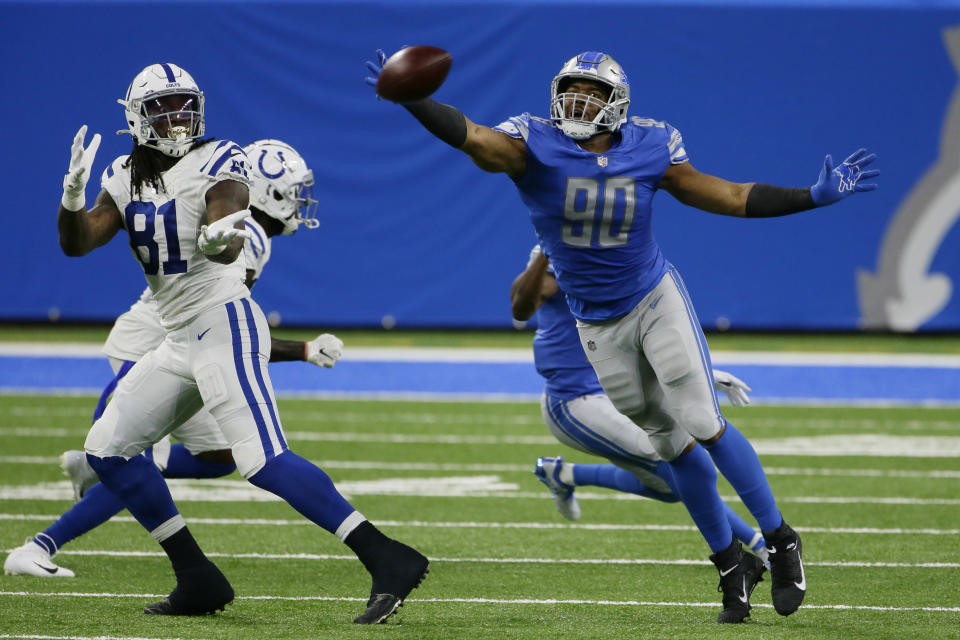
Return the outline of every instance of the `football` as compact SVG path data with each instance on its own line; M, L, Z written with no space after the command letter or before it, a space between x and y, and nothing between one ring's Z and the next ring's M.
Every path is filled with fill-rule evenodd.
M443 83L452 65L452 58L447 51L433 46L419 45L401 49L386 60L378 77L376 88L377 94L387 100L397 103L410 103L426 98L436 91Z

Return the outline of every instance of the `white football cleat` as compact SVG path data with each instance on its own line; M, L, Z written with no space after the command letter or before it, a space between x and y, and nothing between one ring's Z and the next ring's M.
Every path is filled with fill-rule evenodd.
M554 498L557 509L561 515L569 520L578 520L582 514L579 504L574 494L575 486L564 483L559 478L559 473L564 463L562 455L555 458L545 457L538 458L534 472L538 479L548 487Z
M69 578L75 577L75 573L71 570L57 565L51 561L51 557L47 550L29 538L24 545L11 551L4 563L4 574L9 575L27 575L48 578L58 577Z
M78 450L70 450L63 453L60 458L60 466L64 473L70 480L73 487L75 501L79 501L87 490L99 481L98 477L95 472L89 465L87 461L85 452Z

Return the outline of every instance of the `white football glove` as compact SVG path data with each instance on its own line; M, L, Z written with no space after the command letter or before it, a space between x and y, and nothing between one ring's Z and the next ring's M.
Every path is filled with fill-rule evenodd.
M93 162L101 141L100 133L94 135L88 147L84 149L84 141L88 126L83 124L76 134L71 149L71 156L68 171L63 181L63 192L61 203L64 208L69 211L81 211L85 206L85 189L90 173Z
M322 334L313 340L306 343L306 361L318 366L322 366L328 368L332 368L341 357L344 344L342 340L331 334Z
M199 250L206 255L217 255L223 252L235 237L250 238L251 232L246 229L237 229L233 226L238 222L252 215L250 209L244 209L228 215L208 225L202 225L197 242Z
M751 387L743 381L729 373L721 370L714 369L713 372L716 390L725 393L732 404L737 407L744 407L750 403L750 399L746 392L752 391Z

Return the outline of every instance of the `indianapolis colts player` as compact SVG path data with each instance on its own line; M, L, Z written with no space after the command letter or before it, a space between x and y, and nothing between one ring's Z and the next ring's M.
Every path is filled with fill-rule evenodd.
M863 169L876 158L859 149L836 168L828 154L816 183L811 188L785 188L757 183L735 183L697 171L690 162L680 132L663 121L627 115L631 89L621 64L603 52L589 51L569 59L550 83L549 120L522 113L491 129L471 122L459 109L427 99L404 105L430 133L467 154L484 171L508 174L528 208L539 242L554 267L557 281L576 319L583 348L612 404L648 433L653 448L672 468L678 491L713 553L711 559L719 571L723 606L717 622L741 622L749 615L748 596L754 585L752 564L733 535L716 487L716 469L730 482L760 526L769 548L773 607L783 616L798 610L806 590L800 537L783 519L755 451L745 437L723 417L716 398L706 344L690 299L675 267L668 262L651 235L652 198L662 188L683 203L712 213L751 218L780 216L828 205L877 185L862 183L880 172ZM374 75L365 81L374 86L386 55L366 64Z
M81 256L102 245L124 228L154 296L165 336L159 347L143 356L118 383L110 403L89 432L84 447L89 463L105 486L157 540L171 560L178 584L167 598L144 609L146 613L168 615L204 614L222 610L233 598L233 589L218 568L203 554L180 515L157 468L141 453L205 406L218 424L240 473L253 484L278 495L312 521L332 533L354 551L373 578L366 610L353 621L361 624L380 623L392 615L428 572L428 559L413 548L386 537L343 498L323 471L291 451L286 443L266 365L270 355L270 334L266 319L245 285L245 264L237 259L250 232L241 223L250 216L248 186L250 165L244 150L232 141L204 141L204 96L189 73L172 63L151 64L135 76L122 103L134 144L133 152L111 163L93 209L85 208L85 187L99 142L99 134L84 148L86 125L75 136L58 217L60 245L67 256Z
M313 229L320 225L316 218L317 200L312 198L313 176L302 157L290 146L278 140L259 140L244 149L252 165L250 173L251 217L243 222L251 235L245 241L243 254L246 265L246 285L251 289L271 256L272 237L280 234L292 235L301 225ZM61 464L73 485L76 504L52 525L9 554L4 563L5 574L45 577L74 577L73 571L53 563L50 556L70 541L98 526L123 509L123 505L98 480L83 451L74 450L63 453ZM170 433L180 442L171 444L169 435L144 452L165 478L213 478L230 474L236 469L229 446L211 414L204 407ZM116 320L103 348L116 375L106 387L94 412L94 421L102 415L108 399L119 381L138 360L161 344L165 334L151 290L148 286L134 305ZM342 353L343 342L331 334L323 334L308 342L271 338L270 362L304 360L318 366L332 368Z
M537 244L532 250L525 270L516 277L511 287L511 306L514 319L525 321L536 314L538 327L533 340L534 361L538 372L545 380L545 389L541 401L541 410L546 426L559 441L577 450L609 459L612 464L574 464L565 462L563 456L538 458L533 472L550 490L559 513L569 520L578 520L581 512L575 493L575 486L598 486L672 503L679 501L671 468L655 452L646 433L628 418L618 412L605 394L581 346L574 319L558 286L547 258ZM751 527L726 504L726 515L735 536L754 552L758 559L752 569L763 574L767 553L762 535ZM733 404L744 407L749 401L747 385L730 373L713 369L716 390L725 392Z

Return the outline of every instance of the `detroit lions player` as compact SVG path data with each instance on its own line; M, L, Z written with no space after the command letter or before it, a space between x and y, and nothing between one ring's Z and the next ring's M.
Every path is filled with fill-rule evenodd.
M667 502L679 502L671 469L655 452L646 433L628 418L617 411L603 391L580 343L575 321L558 286L547 258L537 244L532 251L526 269L515 278L511 288L511 306L514 319L526 321L535 314L538 326L533 342L535 367L546 383L541 402L541 410L546 426L559 441L577 450L606 458L613 464L567 464L562 457L539 457L533 473L551 490L558 512L569 520L580 518L580 506L575 494L575 486L599 486ZM762 575L767 555L764 538L728 506L724 504L727 517L735 536L754 552L759 559L752 569ZM717 390L725 392L733 404L744 407L749 401L747 384L729 373L714 369L713 374Z
M428 559L412 548L384 536L341 496L325 472L288 450L266 365L270 355L270 336L265 317L244 286L245 266L237 259L250 232L239 223L248 217L248 159L242 148L230 141L204 142L203 94L188 73L174 64L162 63L148 66L135 77L121 103L134 141L134 151L111 162L93 209L85 209L85 186L99 142L98 134L84 149L85 125L75 137L58 218L61 248L68 256L81 256L109 241L124 228L154 296L165 335L162 345L142 357L119 382L110 403L91 429L84 445L89 463L103 483L160 544L171 560L178 584L167 598L144 609L147 613L173 615L213 613L233 600L232 586L195 543L154 464L139 454L203 407L211 413L229 445L237 468L251 483L280 496L300 512L350 546L373 577L367 608L354 622L365 624L381 622L391 616L428 571Z
M313 176L302 157L290 146L278 140L259 140L243 149L253 165L250 173L251 217L243 221L250 234L244 245L247 287L251 289L271 256L272 237L280 234L291 235L302 225L312 229L319 226L316 216L317 201L312 198ZM73 486L76 504L52 525L9 554L4 563L5 574L45 577L74 577L73 572L52 562L50 557L70 541L98 526L123 509L123 505L98 480L83 451L66 451L60 461ZM229 446L211 414L202 408L171 433L179 442L171 445L169 435L145 452L165 478L213 478L231 474L235 468ZM106 387L94 412L94 421L102 415L108 399L119 381L138 360L161 344L165 334L151 289L147 287L135 304L115 321L103 349L116 376ZM342 353L343 342L329 333L307 342L271 338L270 362L303 360L319 366L332 368Z
M482 170L508 174L527 206L540 243L554 267L558 283L576 319L584 349L613 405L646 431L656 452L671 465L680 495L709 546L719 574L724 607L718 622L740 622L748 615L750 561L732 534L716 485L717 468L732 485L760 525L770 553L773 604L783 616L799 609L806 590L799 535L783 520L756 453L746 439L721 414L712 383L709 356L692 304L676 269L666 259L651 234L652 197L661 188L682 202L713 213L744 217L773 217L828 205L857 192L872 190L877 185L860 183L879 172L863 169L876 158L860 149L835 169L828 155L816 184L809 188L784 188L756 183L739 184L699 172L690 164L680 132L665 122L627 115L631 89L622 67L609 55L591 50L568 60L551 82L549 120L523 113L491 129L471 122L457 108L428 99L404 105L432 134L468 155ZM386 55L378 51L379 64L369 61L368 68L377 76ZM376 77L365 79L375 87Z

